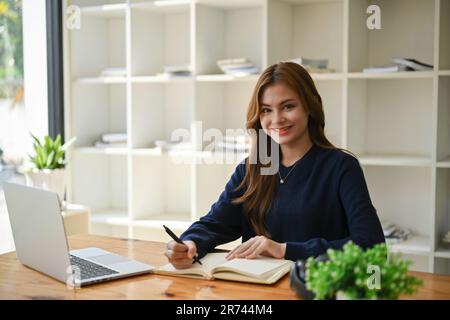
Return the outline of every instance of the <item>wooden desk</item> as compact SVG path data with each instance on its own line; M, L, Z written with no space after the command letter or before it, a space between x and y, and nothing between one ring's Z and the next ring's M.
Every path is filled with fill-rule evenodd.
M254 300L277 299L290 300L299 299L289 287L289 280L287 276L272 286L260 285L216 280L212 281L155 275L149 274L102 283L75 290L68 289L65 284L41 274L22 265L17 259L15 253L0 255L0 299L225 299L241 299ZM90 235L78 235L69 237L69 244L71 249L76 249L94 246L153 265L162 265L168 262L163 254L165 247L164 243L142 241L103 237ZM413 299L450 299L450 276L446 276L415 272L413 273L424 280L424 286Z

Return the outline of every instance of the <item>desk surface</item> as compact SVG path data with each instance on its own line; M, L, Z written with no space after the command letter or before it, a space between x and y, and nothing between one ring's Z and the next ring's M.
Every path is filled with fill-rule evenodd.
M212 281L155 275L149 274L102 283L75 290L68 289L65 284L23 266L17 259L15 253L10 253L0 256L0 299L247 299L251 300L278 299L288 300L297 299L296 295L289 287L289 281L287 276L274 285L269 286L217 280ZM163 254L165 247L164 243L103 237L90 235L78 235L69 237L69 245L71 250L94 246L153 265L162 265L167 263L167 259ZM424 285L416 295L411 298L418 299L450 299L450 276L413 272L411 273L423 279Z

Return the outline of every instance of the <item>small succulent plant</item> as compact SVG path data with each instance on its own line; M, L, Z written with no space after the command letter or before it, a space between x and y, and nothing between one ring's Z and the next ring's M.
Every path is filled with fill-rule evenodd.
M31 135L33 139L33 146L35 153L35 155L29 157L35 168L39 170L48 169L53 170L58 169L65 168L66 162L64 158L66 152L68 148L76 139L75 137L70 140L63 145L61 143L61 136L59 133L54 141L50 136L44 136L44 141L41 143L38 138L33 135Z
M422 285L422 281L408 273L408 268L411 262L406 260L401 259L400 254L388 254L388 250L386 244L378 244L367 250L364 250L352 242L348 242L341 250L328 249L327 254L329 260L317 262L312 257L307 260L306 266L307 272L306 276L307 288L315 293L315 299L334 299L338 291L350 299L397 299L402 295L411 295ZM379 272L378 278L379 284L374 286L372 281L377 279L373 277L374 272Z

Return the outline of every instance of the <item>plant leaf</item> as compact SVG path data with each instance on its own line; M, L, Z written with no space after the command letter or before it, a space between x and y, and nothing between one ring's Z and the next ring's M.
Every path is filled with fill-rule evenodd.
M49 149L50 151L53 147L53 142L51 138L47 134L44 138L45 142L45 148L48 155Z
M37 146L41 146L41 144L38 138L32 134L30 133L34 141L35 147Z
M54 142L53 147L54 145L54 150L57 152L61 147L61 135L59 134L58 133L57 137Z
M43 148L39 146L36 151L37 151L37 164L38 164L37 168L39 169L43 169L44 167L45 161L45 157L44 153Z
M55 151L53 150L48 156L46 160L46 167L50 169L54 169L54 163Z
M74 137L68 141L63 145L61 149L64 151L66 151L70 146L70 145L74 143L76 139L76 137Z

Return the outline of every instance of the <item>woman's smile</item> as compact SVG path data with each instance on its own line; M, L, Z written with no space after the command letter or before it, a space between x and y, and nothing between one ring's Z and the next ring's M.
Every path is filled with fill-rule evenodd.
M285 136L289 134L290 133L290 129L294 126L293 125L289 125L291 126L287 126L278 128L271 128L272 131L276 134L280 136Z

